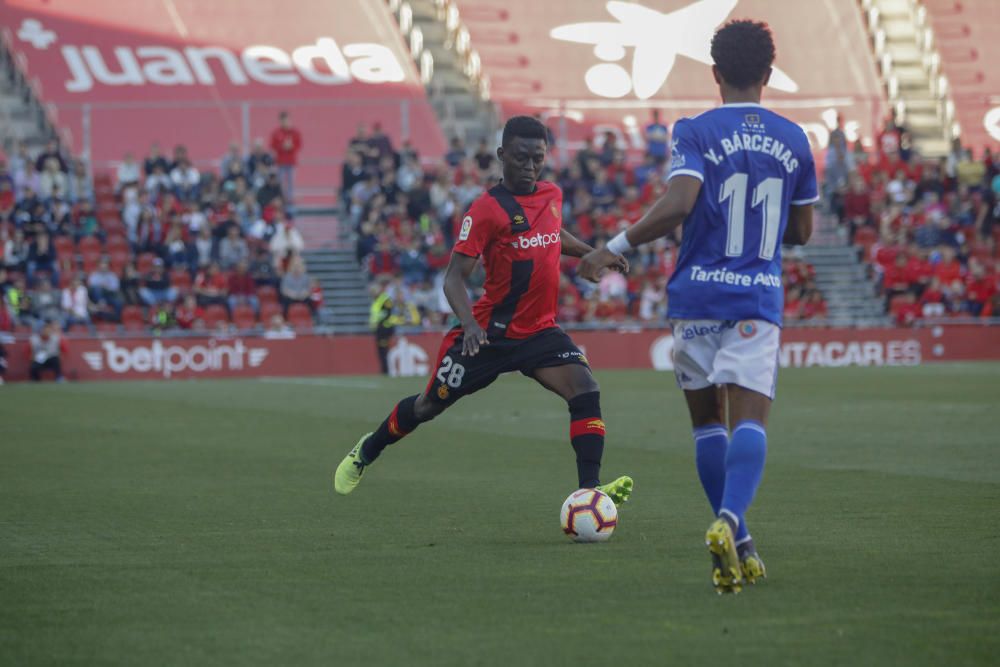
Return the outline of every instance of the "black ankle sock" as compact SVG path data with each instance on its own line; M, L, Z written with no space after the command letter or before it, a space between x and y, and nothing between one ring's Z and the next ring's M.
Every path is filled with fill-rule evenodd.
M413 395L400 401L389 415L378 428L364 443L361 450L361 458L367 464L373 463L387 446L400 440L415 429L421 423L415 415L414 406L419 395Z
M579 488L592 488L598 485L605 438L605 425L601 418L600 403L600 391L595 391L576 396L568 401L571 422L570 427L571 442L576 454Z

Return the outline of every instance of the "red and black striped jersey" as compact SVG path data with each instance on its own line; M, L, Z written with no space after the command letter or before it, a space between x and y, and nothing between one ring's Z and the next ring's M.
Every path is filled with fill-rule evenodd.
M550 182L540 181L531 195L514 195L502 185L497 185L474 201L465 215L454 251L472 257L482 256L486 275L484 295L473 305L474 316L491 338L526 338L541 331L555 326L560 274L562 211L562 193L559 187Z

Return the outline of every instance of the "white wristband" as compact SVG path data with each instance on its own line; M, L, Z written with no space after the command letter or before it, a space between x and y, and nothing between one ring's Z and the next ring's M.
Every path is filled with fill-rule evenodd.
M608 250L618 255L623 255L627 252L633 249L633 247L627 239L625 231L622 231L609 241L606 246Z

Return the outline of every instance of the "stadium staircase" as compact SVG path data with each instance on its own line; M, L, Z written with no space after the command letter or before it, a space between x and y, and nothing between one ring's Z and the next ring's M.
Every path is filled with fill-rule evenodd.
M489 97L489 79L482 72L479 54L472 48L468 31L462 23L455 0L387 0L421 73L429 98L442 127L449 137L459 136L468 147L482 139L490 139L495 135L498 121L497 113Z
M324 296L324 305L319 315L319 323L343 331L354 331L367 330L368 317L371 300L367 287L367 280L357 262L351 231L339 225L336 209L313 208L300 210L295 222L303 235L307 248L303 255L306 261L308 274L319 280Z
M858 248L847 243L843 228L839 228L832 217L818 213L816 217L817 226L808 246L787 251L792 256L802 257L816 269L815 282L826 300L829 311L829 318L824 324L835 326L877 326L887 324L884 306L867 267L863 262Z
M43 148L48 137L53 133L44 109L37 101L29 83L22 76L20 68L16 67L6 46L2 45L0 49L0 139L2 150L8 157L14 154L18 140L25 140L33 155Z
M898 119L911 131L916 150L924 156L933 157L946 155L950 148L951 138L957 135L954 103L949 98L948 80L941 72L941 57L935 45L934 35L928 20L926 8L917 0L862 0L862 6L889 100L896 110Z

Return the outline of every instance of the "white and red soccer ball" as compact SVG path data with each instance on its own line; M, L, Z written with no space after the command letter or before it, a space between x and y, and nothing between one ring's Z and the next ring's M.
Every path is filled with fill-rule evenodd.
M612 499L605 493L596 489L583 488L573 492L562 505L561 514L561 525L564 533L576 542L600 542L609 539L617 524L617 509Z

